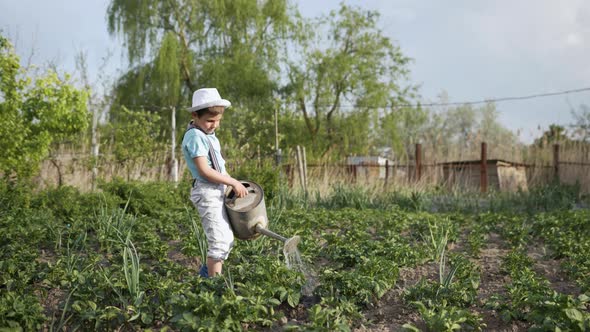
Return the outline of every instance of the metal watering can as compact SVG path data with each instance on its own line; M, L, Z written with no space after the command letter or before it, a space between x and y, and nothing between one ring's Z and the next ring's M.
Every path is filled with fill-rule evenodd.
M284 244L284 251L288 253L295 251L300 240L300 236L295 236L287 238L273 232L268 229L268 221L264 199L264 192L260 185L250 181L240 181L248 191L248 195L241 198L236 197L235 192L229 186L225 193L224 204L235 236L239 239L244 240L250 240L257 239L261 234L283 242Z

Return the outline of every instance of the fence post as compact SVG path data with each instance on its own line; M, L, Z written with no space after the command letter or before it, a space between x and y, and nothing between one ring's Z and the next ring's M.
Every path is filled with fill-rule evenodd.
M415 144L415 160L416 166L415 164L416 170L416 181L420 181L422 173L422 160L421 155L422 157L421 145L422 144L419 143Z
M487 166L487 145L484 141L481 144L481 165L480 180L480 184L481 192L486 194L488 185Z
M554 175L554 179L557 184L559 184L560 179L559 174L559 144L554 144L553 147L553 161Z
M278 110L275 106L274 118L275 122L275 162L276 166L280 166L282 161L282 152L280 148L279 147L279 140L278 119Z
M175 155L176 143L176 116L175 107L173 106L171 110L171 173L170 175L173 182L176 183L178 182L178 162Z
M389 173L389 161L390 160L386 159L385 164L385 176L384 187L387 187L388 183Z
M305 178L304 167L303 162L304 164L302 150L300 146L298 144L296 147L297 156L297 160L298 170L300 181L301 186L305 193L307 193L307 186Z
M303 171L305 187L305 192L307 195L308 177L307 166L306 151L305 146L302 146L302 153L303 167Z
M96 190L96 183L98 176L98 170L97 163L98 165L99 147L98 134L97 130L98 124L98 116L97 112L98 112L97 108L92 107L92 117L91 140L92 162L92 177L91 190L94 191Z

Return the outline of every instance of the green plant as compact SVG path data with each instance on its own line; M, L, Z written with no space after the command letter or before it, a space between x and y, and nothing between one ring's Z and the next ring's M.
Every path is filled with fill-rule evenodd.
M144 215L159 218L164 211L177 211L182 212L187 201L186 196L190 185L182 182L179 186L169 182L154 182L144 183L136 181L126 181L120 178L116 178L109 182L99 181L99 188L109 194L119 198L119 206L132 214L139 215Z
M13 291L0 291L0 326L8 328L8 330L13 330L17 331L22 330L40 330L42 325L46 318L43 312L43 308L35 296L31 294L21 293Z
M473 257L479 257L480 252L485 243L487 236L486 234L487 230L482 224L476 224L471 227L467 239L467 241L469 252Z
M113 243L117 243L123 238L130 234L136 219L136 218L126 213L129 205L129 199L124 207L111 209L105 205L101 205L97 212L95 212L95 218L92 225L97 236L97 239L103 250L104 248L109 254L112 250Z
M186 207L187 216L189 221L190 230L191 229L194 236L194 240L197 244L198 252L200 255L200 260L202 263L206 262L208 246L207 240L202 227L193 216L194 214Z
M354 321L360 320L362 316L357 306L352 302L331 297L327 297L322 300L322 302L311 307L308 311L309 312L310 328L317 330L334 331L350 331L350 327Z
M0 92L0 122L8 125L0 127L0 172L6 178L15 177L21 179L31 178L36 174L42 161L48 156L52 143L75 137L88 127L87 96L87 91L76 88L70 81L70 76L60 77L55 70L50 70L44 75L39 75L34 79L28 77L27 68L21 68L19 59L11 43L4 36L0 34Z
M123 257L123 270L127 287L127 289L133 300L132 302L134 306L138 307L141 303L145 294L141 289L140 278L141 271L139 255L132 241L128 236L125 240L123 251L122 253Z
M483 323L480 315L476 313L472 313L467 310L453 306L449 306L444 299L440 304L434 304L429 301L425 304L419 301L412 302L418 309L429 331L452 331L465 329L477 331L481 331L487 325ZM411 324L404 324L403 328L408 331L419 331L416 327Z

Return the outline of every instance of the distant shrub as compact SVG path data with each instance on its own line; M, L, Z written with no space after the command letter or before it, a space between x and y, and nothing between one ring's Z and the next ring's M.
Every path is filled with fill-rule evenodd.
M272 200L277 194L279 190L280 176L280 171L272 161L268 160L263 162L261 166L254 163L249 163L236 167L231 176L239 180L245 180L254 182L258 184L263 188L265 195L265 199L268 201Z
M0 181L0 212L4 212L17 210L29 207L31 200L33 196L32 186L28 183L24 182L12 183L5 180Z
M120 207L125 207L127 204L127 211L134 214L138 214L150 216L157 216L166 211L184 209L184 206L190 203L188 199L189 193L189 183L182 183L178 185L170 182L152 182L144 183L133 181L127 181L120 178L116 178L109 182L103 182L99 184L99 188L108 193L120 198L119 203Z
M97 206L104 205L113 207L119 204L119 199L108 193L82 193L76 188L69 186L63 186L59 187L46 189L34 195L31 202L31 208L51 211L56 218L63 220L69 220L84 219L92 215Z

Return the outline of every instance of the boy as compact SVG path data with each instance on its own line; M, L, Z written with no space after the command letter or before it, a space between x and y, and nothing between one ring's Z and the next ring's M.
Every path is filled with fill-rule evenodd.
M247 196L247 189L237 180L228 175L225 170L225 161L222 156L219 141L215 135L215 129L219 127L225 108L232 106L229 101L221 98L216 88L204 88L195 91L192 100L192 107L187 110L191 113L192 119L182 141L182 149L185 160L193 178L190 198L200 214L203 228L208 242L208 248L206 264L201 268L200 275L205 276L214 276L221 274L223 262L228 256L233 244L233 234L224 205L224 194L226 185L231 186L238 197Z

